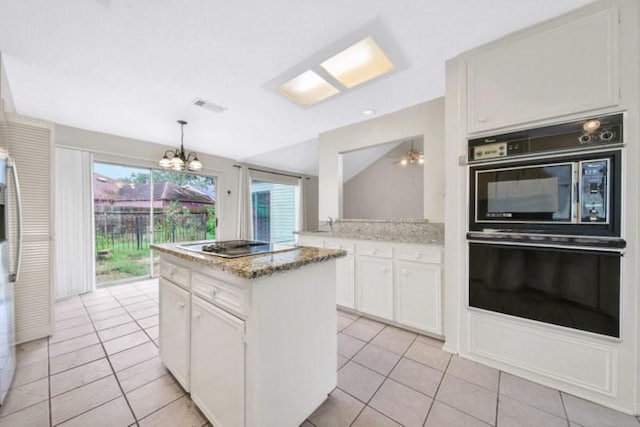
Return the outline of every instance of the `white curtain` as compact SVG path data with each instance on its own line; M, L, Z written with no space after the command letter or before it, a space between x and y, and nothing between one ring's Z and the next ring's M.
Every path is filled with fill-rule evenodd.
M88 152L57 147L55 154L55 236L55 263L56 287L55 291L56 299L75 295L93 290L95 281L94 266L93 228L92 171L92 155Z
M238 191L238 210L239 214L237 235L239 239L253 239L252 205L251 198L251 178L249 169L245 166L239 167Z
M296 231L302 231L306 230L307 224L307 211L306 194L305 187L307 179L303 177L298 179L297 192L296 191L297 196L296 207L297 205L296 226Z

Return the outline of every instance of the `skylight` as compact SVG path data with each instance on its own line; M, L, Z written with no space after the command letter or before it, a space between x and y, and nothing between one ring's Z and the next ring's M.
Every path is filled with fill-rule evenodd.
M312 70L307 70L278 87L279 91L296 102L304 106L308 106L312 105L340 92L336 87L332 85Z
M351 88L388 72L393 70L394 66L373 38L369 36L335 55L320 64L320 66L330 74L334 78L347 88Z
M376 18L318 51L264 85L266 89L273 91L304 108L309 108L329 99L334 99L353 90L357 90L383 76L388 76L403 70L408 66L399 49L385 29L380 20Z

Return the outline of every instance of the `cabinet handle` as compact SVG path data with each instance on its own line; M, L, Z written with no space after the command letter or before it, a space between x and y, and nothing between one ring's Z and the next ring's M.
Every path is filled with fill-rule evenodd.
M382 273L386 273L388 272L388 268L387 267L383 267L382 269L381 267L381 271Z
M195 319L199 319L201 317L201 313L199 312L194 312L194 317Z
M177 305L180 310L183 310L185 307L185 303L178 303Z
M211 298L215 298L216 294L217 294L217 290L216 289L212 289L211 288L210 293Z
M415 259L420 259L422 255L421 253L415 253L414 256Z
M480 115L477 117L477 121L483 123L487 121L488 119L488 117L484 115Z

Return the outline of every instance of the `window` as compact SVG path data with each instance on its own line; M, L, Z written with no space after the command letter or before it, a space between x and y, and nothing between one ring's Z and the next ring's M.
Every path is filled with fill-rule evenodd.
M93 182L96 265L96 284L156 276L158 272L159 254L150 250L150 244L215 239L216 233L216 178L195 174L137 168L95 162Z
M264 180L264 175L260 174L258 179L254 178L251 183L252 217L253 221L254 239L273 242L294 244L295 240L294 234L298 217L297 200L297 184L278 182L271 180Z

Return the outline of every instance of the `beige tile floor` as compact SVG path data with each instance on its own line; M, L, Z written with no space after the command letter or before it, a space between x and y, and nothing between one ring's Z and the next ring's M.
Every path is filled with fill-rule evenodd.
M165 369L158 357L158 288L157 279L99 289L95 292L56 303L55 333L52 337L20 345L18 351L18 366L12 389L0 413L0 427L58 426L210 426L187 395ZM640 427L638 419L441 351L441 342L358 316L338 311L338 386L323 405L310 416L303 427L345 426L364 427L389 426L497 426Z

